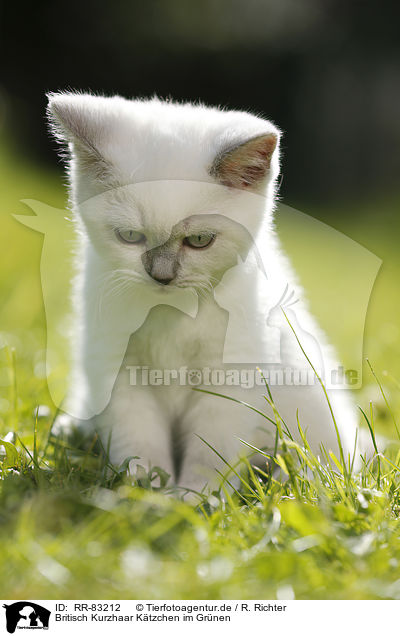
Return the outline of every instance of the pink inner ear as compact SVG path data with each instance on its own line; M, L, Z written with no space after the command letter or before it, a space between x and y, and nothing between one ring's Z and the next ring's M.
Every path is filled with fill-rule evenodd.
M257 182L261 181L265 176L266 172L266 168L262 166L252 165L248 165L243 168L241 175L242 187L246 188L251 186Z
M264 137L263 136L260 147L258 151L261 156L264 160L264 161L268 163L268 169L270 166L270 162L274 151L277 145L277 137L275 134L271 134Z
M219 156L214 163L210 172L221 183L226 186L243 189L249 188L258 184L267 176L270 168L272 156L277 144L277 137L275 133L271 133L250 140L233 148L228 149Z

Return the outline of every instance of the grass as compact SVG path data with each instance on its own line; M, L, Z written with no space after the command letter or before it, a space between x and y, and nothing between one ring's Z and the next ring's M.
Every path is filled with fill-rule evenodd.
M329 454L324 467L312 453L303 434L303 445L296 444L282 429L277 415L279 434L275 462L279 470L277 475L254 468L248 462L232 470L240 476L240 488L233 491L227 487L229 474L219 490L195 506L167 496L152 480L155 474L144 474L135 483L127 479L124 466L105 470L104 459L92 452L81 453L51 438L49 418L33 418L31 433L8 437L3 454L0 477L0 538L3 555L0 565L0 596L16 598L175 598L179 599L246 598L344 598L398 598L400 594L400 529L398 521L400 482L399 453L395 448L387 455L379 454L358 473L352 473L351 464ZM374 439L373 411L365 416Z
M306 445L297 446L279 425L276 474L271 475L266 466L263 474L244 463L240 467L240 488L235 492L223 487L197 506L167 496L155 486L154 474L144 473L137 482L127 481L123 466L105 470L103 459L94 453L80 453L52 440L50 431L55 411L48 394L43 368L46 340L39 274L41 237L16 223L10 213L29 213L18 201L23 198L37 198L57 207L63 206L63 192L58 175L18 161L11 152L0 152L0 167L6 186L0 194L2 222L0 286L4 300L0 311L2 346L0 350L0 439L5 440L0 458L0 598L44 598L143 598L210 599L214 598L381 599L400 598L399 452L397 442L354 474L348 458L328 456L323 468ZM395 421L400 417L398 380L400 370L397 283L400 266L396 242L369 216L371 235L363 225L364 244L373 249L373 236L387 257L378 279L367 324L366 347L376 379L366 363L364 390L355 396L361 406L360 417L375 440L375 430L396 439ZM59 293L60 280L68 274L55 271L54 293ZM301 277L307 282L308 270L299 268ZM386 216L391 219L392 207L387 203ZM348 230L354 237L355 228L349 221ZM330 316L321 316L328 324Z

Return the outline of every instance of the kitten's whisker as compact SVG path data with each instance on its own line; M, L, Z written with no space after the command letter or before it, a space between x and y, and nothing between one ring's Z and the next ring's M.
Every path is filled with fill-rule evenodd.
M145 282L144 281L143 277L130 270L118 269L107 273L100 277L99 292L97 303L97 319L101 318L103 312L105 301L110 302L125 293L132 285Z

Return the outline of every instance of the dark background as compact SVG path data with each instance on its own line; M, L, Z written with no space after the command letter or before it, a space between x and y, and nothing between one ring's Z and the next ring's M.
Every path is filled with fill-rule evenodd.
M44 120L45 92L71 88L132 97L157 95L182 100L197 100L260 113L271 119L284 130L283 184L281 192L285 201L291 204L339 203L354 198L366 200L398 189L400 125L400 43L399 34L400 8L398 3L326 0L140 0L104 2L92 0L70 0L66 2L8 2L2 5L0 27L1 31L0 118L7 135L17 150L40 162L54 163L54 145L48 137Z

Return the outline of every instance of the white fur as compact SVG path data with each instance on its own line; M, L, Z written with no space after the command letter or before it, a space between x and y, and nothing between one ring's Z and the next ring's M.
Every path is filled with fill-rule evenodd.
M272 311L287 282L299 297L302 292L273 231L272 218L275 185L279 170L279 152L274 152L266 180L245 191L219 185L209 168L223 150L264 134L280 135L273 123L244 112L227 111L189 104L183 105L158 101L133 101L76 94L50 95L49 113L56 136L70 145L71 202L76 211L81 247L76 293L77 314L76 361L75 373L66 410L82 418L92 417L106 444L111 431L111 460L117 464L129 456L140 456L139 465L159 465L174 477L174 455L178 449L181 456L181 470L176 479L179 486L200 490L226 468L219 458L199 437L203 438L230 462L247 450L239 440L273 448L275 428L254 412L234 402L192 390L189 386L130 386L127 366L145 365L154 369L204 368L219 369L224 361L231 366L236 356L254 359L254 348L259 362L267 362L275 352L281 312ZM147 249L163 244L176 231L196 232L209 217L219 233L214 245L206 250L183 250L179 272L170 286L161 286L145 272L141 258L144 248L122 244L115 238L115 228L142 230L148 241ZM338 454L336 435L329 409L320 385L273 387L273 397L283 418L297 440L296 410L312 448L318 453L321 443ZM356 432L355 411L344 391L331 391L330 395L346 455L353 452ZM261 387L204 387L243 400L273 416ZM296 368L307 366L287 322L280 325L281 355ZM295 311L302 330L326 350L326 342L302 301ZM257 248L266 269L266 279L255 256ZM224 353L224 340L227 333L231 335ZM243 249L248 256L237 259ZM249 251L249 235L254 243Z

